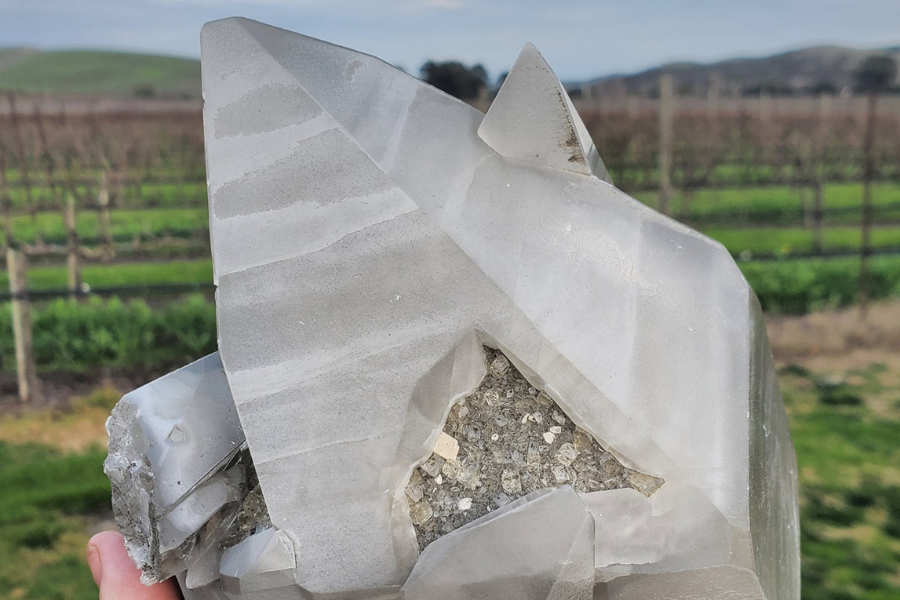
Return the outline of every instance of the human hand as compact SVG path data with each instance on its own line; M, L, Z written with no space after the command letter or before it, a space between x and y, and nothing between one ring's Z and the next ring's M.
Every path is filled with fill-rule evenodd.
M87 548L87 558L92 575L99 588L99 600L182 600L177 585L173 579L151 586L144 586L140 581L140 572L128 556L124 546L124 540L118 532L108 531L95 535L89 542Z

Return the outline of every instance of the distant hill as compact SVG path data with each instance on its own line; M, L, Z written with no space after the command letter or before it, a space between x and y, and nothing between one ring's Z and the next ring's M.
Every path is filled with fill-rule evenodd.
M175 57L104 51L48 51L15 48L0 50L0 89L30 93L130 97L200 98L200 61Z
M636 74L607 76L571 87L590 86L594 95L603 96L620 94L624 91L631 95L653 95L657 93L660 74L668 73L673 76L676 89L683 95L705 95L714 77L719 79L721 92L726 95L758 94L761 90L773 94L806 93L818 90L838 92L853 87L853 72L862 61L873 54L887 54L900 62L900 47L871 50L861 50L832 46L808 48L761 58L741 58L706 64L685 62L668 64Z
M837 92L853 86L853 70L866 58L874 54L888 54L900 62L900 46L876 50L861 50L832 46L809 48L766 57L733 59L709 64L691 63L672 63L635 74L606 76L582 83L570 83L565 87L575 91L591 88L593 94L599 96L617 95L626 90L628 94L647 96L657 93L660 73L670 73L674 76L676 88L682 95L705 95L713 78L718 78L722 95L756 94L761 90L774 94L810 92L817 88ZM0 89L32 93L126 97L149 97L200 99L200 61L173 57L107 51L45 51L23 48L0 49Z

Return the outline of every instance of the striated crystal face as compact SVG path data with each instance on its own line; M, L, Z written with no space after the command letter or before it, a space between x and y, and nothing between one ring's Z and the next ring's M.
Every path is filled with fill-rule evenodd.
M220 352L126 396L110 420L110 473L117 519L148 582L176 574L187 600L419 598L652 600L656 598L797 600L799 596L799 548L795 459L758 303L722 246L648 208L616 189L559 80L533 46L526 46L486 115L370 56L245 19L229 19L205 25L201 38L211 230Z

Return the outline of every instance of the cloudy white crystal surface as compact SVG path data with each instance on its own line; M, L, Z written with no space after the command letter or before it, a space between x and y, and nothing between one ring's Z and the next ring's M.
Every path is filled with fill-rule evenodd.
M201 37L211 229L221 361L272 522L221 554L206 552L180 580L187 598L505 598L512 589L534 598L590 597L603 598L735 598L781 600L799 599L796 466L761 315L752 292L726 251L717 243L652 211L612 186L601 159L562 86L535 48L526 45L487 116L370 56L245 19L208 23ZM482 345L500 350L537 390L545 390L570 419L628 467L666 481L650 498L628 488L579 494L568 488L533 493L436 540L420 556L405 488L415 467L431 455L453 403L476 390L487 370Z

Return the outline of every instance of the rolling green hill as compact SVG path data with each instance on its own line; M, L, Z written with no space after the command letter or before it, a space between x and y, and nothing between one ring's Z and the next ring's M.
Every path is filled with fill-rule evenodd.
M0 71L11 66L17 62L39 51L26 48L0 48Z
M666 73L673 76L677 88L691 94L705 93L714 75L719 78L722 92L738 94L766 88L773 93L800 93L812 90L819 86L836 91L854 86L853 72L865 59L873 55L884 55L900 61L900 47L865 50L834 46L808 48L762 57L732 59L706 64L688 62L672 63L634 74L606 76L586 83L596 96L613 95L620 92L622 87L632 95L647 95L656 91L660 75Z
M25 49L0 49L0 89L31 93L94 95L130 97L200 98L200 63L196 60L163 56L119 52L74 50L68 51L41 51Z

